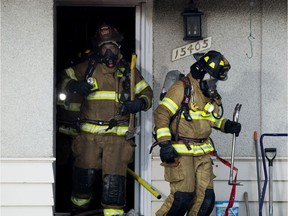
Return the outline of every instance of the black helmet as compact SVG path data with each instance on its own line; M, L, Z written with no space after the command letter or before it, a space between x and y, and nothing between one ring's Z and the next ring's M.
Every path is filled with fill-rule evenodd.
M96 33L97 46L99 47L104 44L107 43L111 43L115 44L115 45L120 47L120 43L121 43L123 39L123 35L118 32L116 28L105 23L103 23L98 29Z
M104 23L104 24L101 25L96 33L97 55L98 59L99 57L99 62L106 64L107 67L111 68L115 67L121 55L120 54L120 43L123 39L123 35L119 33L116 28L113 27Z
M198 63L199 65L204 71L205 72L209 74L213 77L219 80L225 80L228 78L227 74L231 67L227 59L219 52L212 50L203 55L199 60Z

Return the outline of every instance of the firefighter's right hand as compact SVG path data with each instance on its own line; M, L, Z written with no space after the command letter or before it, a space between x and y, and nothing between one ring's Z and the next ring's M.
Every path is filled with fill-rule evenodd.
M179 156L177 152L174 148L171 143L171 141L167 141L159 143L160 148L161 147L160 151L160 155L161 161L166 163L170 164L175 162L175 158L177 158Z
M83 96L88 96L91 92L91 90L93 86L87 83L86 80L84 81L72 81L69 85L69 91L71 92L75 92Z

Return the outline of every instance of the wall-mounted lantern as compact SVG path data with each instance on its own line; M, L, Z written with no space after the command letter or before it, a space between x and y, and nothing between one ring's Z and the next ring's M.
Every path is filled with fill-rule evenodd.
M199 40L203 39L202 36L201 21L201 17L203 14L203 12L198 11L198 10L194 5L194 4L193 0L191 0L189 5L187 9L186 7L182 13L182 15L184 19L184 24L185 34L183 40Z

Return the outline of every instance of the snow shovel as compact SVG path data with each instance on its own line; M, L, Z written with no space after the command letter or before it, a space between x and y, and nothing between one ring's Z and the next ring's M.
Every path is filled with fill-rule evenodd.
M269 216L273 216L273 160L275 159L276 155L276 148L265 148L265 156L267 159L269 163Z
M268 178L266 165L265 160L265 156L267 152L267 155L270 154L268 157L271 161L271 168L273 168L272 166L272 162L275 157L273 159L273 155L274 153L276 157L276 149L274 148L270 149L270 150L264 149L263 140L265 136L288 136L288 134L286 133L265 133L261 135L260 140L261 153L263 166L264 174L265 178L264 183L261 194L261 199L259 203L259 216L262 216L262 210L264 202L265 194L268 180L266 179ZM273 214L270 214L270 210L273 211L272 206L271 204L271 210L270 207L270 199L269 202L269 216ZM269 172L270 170L270 161L269 162ZM272 180L271 183L269 180L269 184L272 184ZM266 150L266 152L264 151ZM271 195L272 197L272 194ZM272 202L272 199L271 200Z

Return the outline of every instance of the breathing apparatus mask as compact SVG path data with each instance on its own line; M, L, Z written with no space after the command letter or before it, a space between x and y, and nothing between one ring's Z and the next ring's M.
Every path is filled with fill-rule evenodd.
M119 33L116 28L113 27L104 23L99 27L99 28L96 33L96 38L98 50L98 55L100 59L100 62L104 63L107 67L112 68L116 66L120 53L120 44L123 39L123 35Z
M197 62L197 65L205 75L201 77L199 82L201 91L204 92L202 93L212 101L210 102L216 102L217 105L221 107L222 113L219 117L214 116L214 113L212 113L214 117L218 119L222 117L224 112L223 105L222 107L221 97L217 90L217 85L219 80L224 81L228 79L228 71L229 71L231 67L227 59L219 52L212 50L203 55Z
M100 51L100 61L106 65L107 67L112 68L116 66L118 59L118 58L120 51L120 46L116 45L115 43L109 42L110 43L106 43L102 45L101 44Z
M221 97L217 91L217 87L218 79L211 77L210 74L205 74L204 78L200 80L200 88L204 95L212 100L212 101L221 98Z

